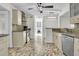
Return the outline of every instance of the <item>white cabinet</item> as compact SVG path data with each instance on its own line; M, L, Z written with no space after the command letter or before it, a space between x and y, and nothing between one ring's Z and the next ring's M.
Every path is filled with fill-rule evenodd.
M22 15L21 11L17 10L12 10L12 24L14 24L21 25L22 23Z
M43 23L44 21L44 27L47 28L58 28L58 19L56 18L44 18Z
M0 37L0 56L8 56L8 36L3 36L5 37Z
M62 35L61 33L58 33L58 47L61 52L62 52L62 39L61 41L62 37L61 39Z
M22 31L23 30L23 26L21 25L12 25L12 31Z
M70 6L70 11L71 23L79 23L79 3L71 3Z
M24 12L22 12L22 24L23 26L27 26L26 21L27 23L27 20Z
M27 26L27 23L26 22L22 22L23 27L24 26Z
M74 3L71 3L70 6L70 17L73 17L74 15Z
M79 56L79 39L78 38L74 38L74 54L75 56Z
M70 3L70 15L71 17L79 15L79 3Z
M48 28L46 30L46 37L45 42L49 43L53 43L52 31L52 29Z
M26 40L25 36L27 35L23 33L25 32L22 31L20 32L13 32L12 36L13 34L12 40L13 38L13 47L23 47L24 43L25 45Z
M59 49L62 53L62 43L61 39L62 35L61 33L53 32L53 39L55 44Z

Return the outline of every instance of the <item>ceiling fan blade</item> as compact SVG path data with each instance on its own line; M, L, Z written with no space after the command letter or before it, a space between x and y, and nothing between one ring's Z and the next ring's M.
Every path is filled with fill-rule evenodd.
M49 6L42 6L42 8L53 8L55 6L51 5Z
M37 3L38 7L41 7L41 4L43 3Z

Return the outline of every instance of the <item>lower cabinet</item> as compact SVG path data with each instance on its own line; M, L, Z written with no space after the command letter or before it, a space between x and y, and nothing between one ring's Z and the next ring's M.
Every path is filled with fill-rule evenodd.
M61 52L62 52L62 45L61 38L62 34L61 33L53 32L53 37L55 45L58 47Z
M79 39L77 38L75 38L74 41L74 56L79 56Z
M12 34L13 46L14 47L23 47L26 41L25 35L26 36L23 31L21 32L13 32Z
M46 30L46 37L45 42L48 43L54 43L53 41L53 37L52 34L53 36L52 29L48 28Z
M5 37L0 37L0 56L8 56L8 36L3 36Z
M62 49L62 34L61 33L53 32L53 37L55 45L58 47L61 52L63 52ZM79 38L74 38L74 46L71 47L74 47L74 56L79 56ZM67 44L68 44L68 43L67 42Z
M60 51L62 52L62 39L61 41L62 34L60 33L58 33L58 44L57 45Z

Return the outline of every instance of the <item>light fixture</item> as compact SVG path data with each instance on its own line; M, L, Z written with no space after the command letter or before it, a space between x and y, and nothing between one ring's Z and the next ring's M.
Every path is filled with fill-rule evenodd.
M57 18L55 17L47 17L50 18Z

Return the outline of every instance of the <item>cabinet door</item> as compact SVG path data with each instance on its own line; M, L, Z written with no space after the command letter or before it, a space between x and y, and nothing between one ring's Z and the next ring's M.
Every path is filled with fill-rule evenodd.
M60 33L58 33L58 44L57 42L58 46L58 47L62 53L62 39L61 41L62 34Z
M18 21L17 15L18 17L17 12L16 10L12 10L12 24L17 24L18 23L17 19Z
M53 43L53 40L52 37L53 39L52 34L52 29L46 29L46 39L45 39L47 43Z
M23 32L13 32L12 35L13 35L12 40L13 38L13 46L16 47L23 47L23 46L25 43L25 41L23 37Z
M8 40L7 36L5 37L1 37L0 40L0 56L7 56L8 54L8 43L7 38Z
M79 3L74 3L74 16L75 16L79 15Z
M70 5L70 17L73 17L74 15L74 4L72 2Z
M21 25L22 23L22 14L19 10L17 14L18 16L18 25Z
M26 22L22 22L23 27L24 26L27 26Z
M74 41L74 54L75 56L79 56L79 39L77 38L75 38Z
M70 13L71 19L71 23L79 23L79 3L71 3L70 6Z
M22 19L22 15L20 11L16 10L12 10L12 24L14 24L21 25Z
M71 17L79 15L79 3L71 3L70 6L70 15Z

